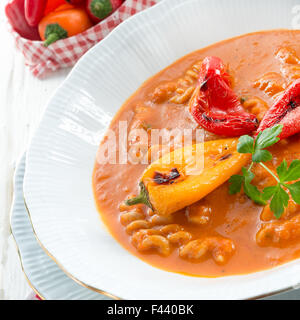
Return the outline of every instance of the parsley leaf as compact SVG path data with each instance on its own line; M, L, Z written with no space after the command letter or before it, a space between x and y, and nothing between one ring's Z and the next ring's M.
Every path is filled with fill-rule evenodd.
M300 204L300 181L299 181L295 183L290 185L285 185L288 189L289 190L294 201L298 204Z
M259 191L257 187L251 184L252 179L253 181L254 175L250 170L249 172L246 168L242 168L242 170L244 178L244 191L247 196L252 200L258 204L263 205L267 204L266 203L263 199L262 197L262 193Z
M270 161L272 158L272 154L267 150L262 150L264 149L271 146L280 140L279 139L278 135L279 136L282 130L283 125L275 125L274 127L266 129L265 130L260 132L256 139L254 146L254 150L252 153L252 161L257 163Z
M262 197L264 200L268 200L271 199L277 190L277 186L269 186L271 187L266 187L263 191Z
M254 149L257 150L266 148L271 146L279 141L279 137L278 137L282 131L283 125L275 125L274 127L268 128L263 131L260 132L257 137L255 143Z
M244 184L244 191L247 196L256 203L260 205L266 205L266 204L265 200L263 200L261 192L259 191L257 187L253 185L248 182L245 181Z
M243 175L245 179L245 182L250 183L251 183L251 182L254 178L255 174L254 176L253 172L250 171L243 167L242 169Z
M242 185L244 181L244 177L241 175L233 175L229 180L230 185L229 188L229 194L232 195L240 192L242 187Z
M292 161L289 168L285 159L276 169L277 175L263 163L271 160L272 156L271 152L264 149L271 146L279 141L279 136L282 131L283 125L275 125L260 132L255 141L252 137L245 135L239 138L239 142L237 146L237 151L240 153L248 153L252 154L252 162L249 168L242 168L242 175L233 175L229 180L229 194L235 194L240 192L243 186L244 192L250 199L259 204L265 205L266 201L270 200L270 208L273 212L276 218L280 218L288 204L291 195L292 199L297 203L300 204L300 180L292 184L286 184L289 182L300 179L300 161L299 159ZM261 192L256 186L251 183L255 176L251 169L254 163L257 163L265 169L277 181L276 185L267 187ZM285 190L288 189L289 193Z
M254 151L254 139L251 137L247 135L246 135L239 137L239 142L237 146L237 151L240 153L251 153L251 155Z
M287 164L285 159L277 169L277 173L279 177L281 182L288 182L299 179L300 177L300 160L293 160L290 165L288 169L287 168Z
M242 186L243 186L245 194L252 200L258 204L263 205L267 204L266 203L262 197L262 193L259 191L257 187L251 184L251 182L254 178L254 174L250 171L245 168L242 168L243 175L233 175L229 180L230 185L229 188L229 194L233 195L241 191Z
M237 151L240 153L248 153L252 154L252 161L257 163L270 161L272 158L272 154L267 150L262 150L274 144L279 141L278 135L281 133L283 125L275 125L274 127L261 131L257 137L255 143L253 137L246 135L239 137L239 142L237 146Z
M277 189L270 203L270 208L274 213L275 216L278 220L280 218L284 211L284 208L287 207L289 199L289 197L288 193L284 190L282 188L279 184L277 187Z
M272 154L267 150L259 150L255 151L252 157L252 161L257 163L260 162L266 162L272 160Z
M284 176L286 175L287 171L287 164L286 160L283 160L279 166L277 167L276 171L280 180L283 181L284 181Z

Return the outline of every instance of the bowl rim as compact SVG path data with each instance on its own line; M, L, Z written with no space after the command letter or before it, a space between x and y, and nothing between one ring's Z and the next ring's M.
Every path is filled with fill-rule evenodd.
M30 287L41 300L47 300L47 295L46 288L43 289L36 285L31 273L34 270L31 270L28 264L24 255L30 251L21 243L25 237L28 242L28 233L32 237L31 242L34 241L37 248L43 249L39 244L38 240L34 231L32 223L24 202L22 203L22 207L20 207L20 202L24 200L22 187L23 185L26 162L26 152L24 152L17 161L16 167L13 179L13 184L14 192L12 204L10 212L9 221L10 232L11 232L13 241L16 247L18 257L20 262L21 270ZM120 299L108 293L92 290L92 292L106 296L115 300ZM23 228L19 228L22 221L18 221L23 218L28 221L27 225L22 225ZM59 265L55 264L57 268L56 272L63 272ZM49 261L53 261L44 249L43 250L44 255L49 257ZM91 290L83 284L77 281L76 282L84 288ZM70 276L68 281L74 281ZM70 282L66 284L64 280L64 285L70 285ZM30 247L32 253L35 250ZM81 298L78 295L77 298ZM53 274L52 279L53 281Z

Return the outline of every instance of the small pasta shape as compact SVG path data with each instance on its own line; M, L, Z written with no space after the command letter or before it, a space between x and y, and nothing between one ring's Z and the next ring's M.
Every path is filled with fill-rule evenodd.
M192 239L192 234L186 231L179 231L168 235L168 239L171 244L178 245L182 245L188 242Z
M179 78L177 82L177 84L180 88L181 87L185 88L190 86L191 84L191 82L184 77L183 78Z
M288 205L286 209L286 214L285 212L284 217L289 217L299 211L300 207L300 205L296 203L293 199L290 199L288 203Z
M260 218L261 221L268 221L273 220L274 216L274 215L270 208L269 204L265 206L264 207L261 213Z
M140 246L140 250L145 251L143 250L155 249L161 254L165 256L169 255L170 253L170 245L168 239L160 235L150 235L143 240Z
M300 207L297 203L294 202L294 200L290 199L288 203L288 205L285 209L280 219L283 220L284 220L289 218L299 211ZM270 221L274 219L274 213L273 213L270 208L270 206L269 204L264 207L260 216L261 221Z
M150 235L161 235L161 233L159 230L155 229L142 229L136 232L132 235L131 240L132 244L139 250L140 245L145 238Z
M244 108L251 113L255 115L260 122L262 120L265 114L269 108L268 104L263 100L257 97L252 97L250 98L246 98L242 103Z
M258 245L263 246L280 246L280 244L286 241L296 239L300 237L300 215L297 215L289 220L281 221L276 221L264 224L260 229L256 235L256 241Z
M134 233L131 239L132 243L137 249L139 251L144 252L142 251L147 251L151 249L155 249L156 250L163 255L168 255L170 252L170 246L169 242L165 237L161 235L160 231L155 229L143 229L139 231L135 233Z
M227 262L235 250L235 246L232 240L220 237L208 237L203 239L193 240L186 244L185 246L181 247L179 253L181 258L184 258L190 260L200 260L204 258L208 253L210 253L215 262L219 264L223 264Z
M177 88L176 92L179 94L181 94L185 92L185 90L181 88Z
M281 66L280 70L283 76L289 80L292 81L296 79L300 78L300 60L296 53L296 51L292 49L287 47L282 47L284 48L280 48L276 54L276 58L281 62Z
M144 121L140 119L136 118L135 118L133 122L131 124L131 128L130 128L131 130L138 129L142 129L146 131L148 131L149 130L151 126ZM131 140L131 143L138 141L135 139L134 139L131 138L132 142Z
M276 54L276 58L282 63L289 64L300 64L300 60L297 55L295 50L292 49L287 47L283 47L279 49Z
M161 231L163 235L167 235L175 233L179 231L182 231L183 229L183 227L177 224L170 224L165 226L164 226L160 228L160 232Z
M187 103L193 94L197 79L198 79L199 75L200 67L201 69L202 60L198 61L187 70L176 82L164 83L158 86L154 91L152 95L152 101L155 103L162 103L168 101L177 104L183 104Z
M176 84L174 83L166 83L161 85L155 89L152 95L152 101L155 103L162 103L169 99L177 88Z
M142 211L137 209L134 209L127 212L124 212L120 217L120 221L122 225L126 226L134 221L139 220L140 220L144 219L144 215Z
M208 245L202 240L197 239L197 240L190 241L189 243L180 249L180 257L190 259L197 260L203 257L208 251Z
M195 80L197 80L199 77L199 72L193 71L195 70L188 70L186 73L187 75Z
M132 237L132 241L133 241L135 245L139 242L143 240L146 236L153 235L161 235L161 234L160 230L151 228L153 229L142 229L134 233Z
M194 224L204 225L208 223L210 221L211 215L211 211L212 211L211 207L206 204L203 203L203 201L200 201L186 208L186 216L188 221Z
M165 225L169 224L173 222L173 218L170 214L170 216L162 216L155 214L150 218L150 220L151 224L155 226L160 225Z
M190 87L187 89L181 94L173 96L170 100L170 102L177 104L183 104L189 101L194 91L194 87Z
M298 79L299 77L300 79L300 65L296 65L298 66L292 66L290 69L291 74L290 78L294 80Z
M269 72L271 73L267 73L264 75L259 79L254 82L253 86L254 88L258 88L263 91L268 95L272 97L285 89L285 82L281 75L275 72Z
M126 230L127 233L131 235L132 234L137 231L141 229L146 229L150 228L150 225L148 221L144 220L136 220L127 225Z
M189 75L189 69L186 74L185 79L190 85L193 85L195 81L197 78L195 78Z
M127 211L132 209L132 207L127 205L123 202L122 201L119 205L119 210L120 212Z
M191 69L197 73L199 73L202 65L202 60L200 60L196 62L191 68Z
M300 65L283 65L281 68L281 73L287 78L291 81L296 80L299 78L300 78Z

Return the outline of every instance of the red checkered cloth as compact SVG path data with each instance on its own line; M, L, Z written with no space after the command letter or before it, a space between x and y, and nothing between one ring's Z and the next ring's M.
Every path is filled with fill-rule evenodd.
M28 65L34 76L41 77L52 71L55 71L61 68L69 67L73 66L80 57L87 51L106 36L117 26L122 22L131 16L159 2L159 0L126 0L116 11L103 21L82 33L69 38L60 40L52 44L46 48L41 41L33 41L22 38L21 36L10 27L10 30L14 36L17 48L22 52L25 58L26 65Z

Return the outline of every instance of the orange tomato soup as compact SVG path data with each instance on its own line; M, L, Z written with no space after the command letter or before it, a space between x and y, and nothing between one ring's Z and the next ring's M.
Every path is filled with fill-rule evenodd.
M259 206L245 196L243 192L229 196L228 181L196 203L167 217L161 217L143 205L128 207L124 205L124 200L138 194L138 184L147 164L101 164L96 161L93 176L93 186L97 207L101 217L114 238L127 250L144 261L156 267L169 271L198 276L212 277L236 274L243 274L270 268L300 257L300 206L291 200L280 220L275 219L267 206ZM135 128L143 128L148 135L152 129L190 129L195 130L199 127L190 114L188 104L195 87L202 60L207 56L219 56L228 67L233 89L241 99L244 109L256 115L260 121L277 96L294 80L300 77L300 31L276 30L249 34L221 42L194 52L180 59L145 82L123 105L109 127L118 135L119 121L127 121L129 131ZM270 148L274 158L266 165L273 170L286 158L288 164L294 159L300 159L300 135L295 135ZM211 239L207 243L207 252L199 259L187 259L180 255L183 244L196 239ZM235 247L227 261L218 261L212 242L228 241ZM140 245L141 230L148 234L159 235L158 240L163 241L166 251L149 246L146 251ZM256 164L252 169L256 175L254 183L259 189L274 184L273 178ZM205 141L222 138L205 131L204 137ZM171 235L179 231L183 238L177 243ZM99 146L98 154L106 153L103 141ZM140 142L133 139L127 141L128 147ZM134 220L138 222L130 226ZM218 246L222 251L222 243Z

